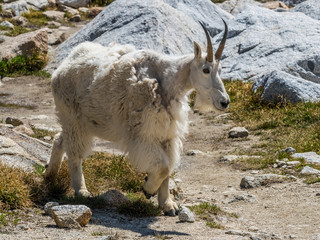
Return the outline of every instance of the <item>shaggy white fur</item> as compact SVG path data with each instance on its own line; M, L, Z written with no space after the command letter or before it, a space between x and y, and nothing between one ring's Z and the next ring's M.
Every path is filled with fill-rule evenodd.
M77 46L54 73L52 77L52 90L56 106L57 114L62 127L62 133L56 136L50 161L46 173L47 177L54 177L59 169L63 153L66 152L73 186L77 194L88 195L82 172L82 161L91 150L92 138L96 136L117 143L124 151L128 152L129 159L133 166L139 170L148 173L148 179L143 187L144 191L149 194L158 193L159 204L167 213L174 214L179 209L169 196L168 176L179 163L182 141L188 129L188 107L186 94L190 89L195 88L203 101L209 104L215 104L217 108L224 109L218 103L229 99L217 72L219 64L215 62L208 64L202 55L200 47L195 42L195 55L176 57L163 55L147 50L136 51L131 45L120 45L113 43L106 47L93 43L87 42ZM208 65L211 69L212 74L204 74L202 69Z

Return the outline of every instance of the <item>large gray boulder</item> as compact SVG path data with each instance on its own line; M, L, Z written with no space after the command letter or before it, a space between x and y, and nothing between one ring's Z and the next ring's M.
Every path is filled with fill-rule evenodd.
M49 6L48 0L26 0L27 4L31 7L30 8L37 10L42 10Z
M224 27L220 17L222 17L227 20L233 17L219 8L208 0L201 0L197 1L189 0L147 0L143 1L135 0L117 0L104 9L101 13L82 29L58 48L56 57L54 58L49 67L56 68L75 46L85 41L89 41L99 43L105 46L112 42L124 44L131 44L140 49L145 48L168 54L184 54L193 52L193 40L205 47L205 35L198 21L203 21L207 26L212 34L223 31Z
M320 22L301 13L295 12L278 12L257 6L252 5L246 8L232 20L229 23L231 29L224 53L222 57L222 67L223 65L222 77L228 79L250 79L261 76L275 70L291 72L303 72L303 75L307 75L311 78L319 76L319 61L315 60L311 63L313 72L304 66L311 56L315 59L320 55L319 41L320 37ZM215 39L219 40L220 36Z
M281 71L276 70L265 75L255 82L253 87L255 91L261 88L264 90L261 96L265 102L270 102L274 103L283 102L288 102L295 103L305 101L317 102L320 101L320 84L315 83L308 81L302 79Z
M56 1L58 5L64 5L75 8L86 7L87 7L90 1L91 0L58 0Z
M18 0L20 1L17 1L5 4L2 5L2 9L6 11L10 11L12 10L14 12L15 16L20 16L22 13L29 12L29 10L27 2L22 0Z
M315 20L320 20L320 4L319 0L309 0L299 4L290 10L293 12L301 12L312 18L317 19Z

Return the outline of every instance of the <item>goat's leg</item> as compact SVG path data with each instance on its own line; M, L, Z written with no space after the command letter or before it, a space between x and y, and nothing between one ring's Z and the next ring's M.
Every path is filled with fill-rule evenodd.
M86 197L91 196L91 193L87 190L84 177L82 171L82 163L84 159L91 150L91 137L87 136L84 129L74 128L76 129L69 129L65 132L64 139L65 143L64 144L66 151L68 161L68 165L71 179L71 185L75 191L76 195L80 195Z
M61 133L57 133L54 138L52 150L50 159L48 164L46 165L45 178L49 180L53 180L57 175L61 165L62 159L64 153L63 146L63 140L62 135Z
M177 215L178 211L178 205L172 200L170 196L169 185L169 177L167 177L162 183L158 191L158 199L159 207L161 207L166 215L173 216Z

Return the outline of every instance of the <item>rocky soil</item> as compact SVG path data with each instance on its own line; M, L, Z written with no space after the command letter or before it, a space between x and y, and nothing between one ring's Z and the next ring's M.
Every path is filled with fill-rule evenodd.
M217 222L225 227L225 229L215 229L207 226L205 221L196 216L194 223L180 222L178 217L161 216L153 218L134 218L121 215L111 208L100 210L92 209L92 218L88 225L80 229L70 229L58 228L52 218L44 214L44 209L29 209L24 212L25 218L18 226L0 234L0 239L119 239L213 239L217 240L250 239L282 239L313 240L320 239L319 213L320 207L320 184L307 185L300 179L290 179L267 185L246 189L240 187L241 180L247 176L256 177L265 173L261 171L242 171L227 163L220 161L221 157L232 154L238 149L249 149L259 142L259 137L250 134L244 138L228 138L228 132L236 125L231 121L226 119L226 114L204 115L190 112L190 132L185 141L181 164L174 177L180 190L178 203L185 206L189 206L205 202L213 203L230 213L235 213L240 217L218 216ZM31 125L37 128L57 131L60 128L55 116L53 99L51 94L50 81L34 76L19 77L2 79L0 89L0 103L26 106L18 108L0 107L0 119L11 117L17 118L23 121L25 125ZM98 140L94 150L119 153L115 146L110 143ZM69 35L77 31L82 26L80 22L69 29L59 29ZM48 49L51 56L54 52L55 46Z
M155 239L159 238L170 239L320 239L320 233L318 213L320 209L319 184L308 185L304 183L300 179L244 190L240 188L241 179L245 176L256 176L264 173L260 171L243 171L235 169L233 166L219 161L221 157L232 153L237 149L249 148L259 141L258 137L250 135L246 138L240 139L228 138L228 131L235 126L233 122L225 119L225 114L213 117L190 112L190 132L185 142L181 165L174 177L180 190L181 199L178 201L181 205L188 206L205 202L215 203L227 212L236 213L240 218L220 216L217 221L227 228L223 230L209 228L204 221L196 217L195 223L181 223L177 217L162 216L154 218L132 218L120 215L114 209L92 210L92 218L88 225L79 230L70 230L58 228L52 218L44 215L43 209L31 209L27 211L27 218L8 233L0 235L0 239L110 239L115 236L121 239ZM54 107L48 80L42 80L36 77L18 77L4 83L1 87L1 93L12 93L5 100L35 105L36 109L21 109L0 108L0 118L4 119L9 116L19 118L25 123L55 129L59 128L54 115ZM101 141L98 145L99 149L113 152L115 149Z

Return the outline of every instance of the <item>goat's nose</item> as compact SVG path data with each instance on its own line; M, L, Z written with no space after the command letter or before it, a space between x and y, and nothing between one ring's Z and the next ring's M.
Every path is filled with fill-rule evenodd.
M228 99L226 100L221 100L220 103L222 107L226 109L229 105L230 104L230 100Z

